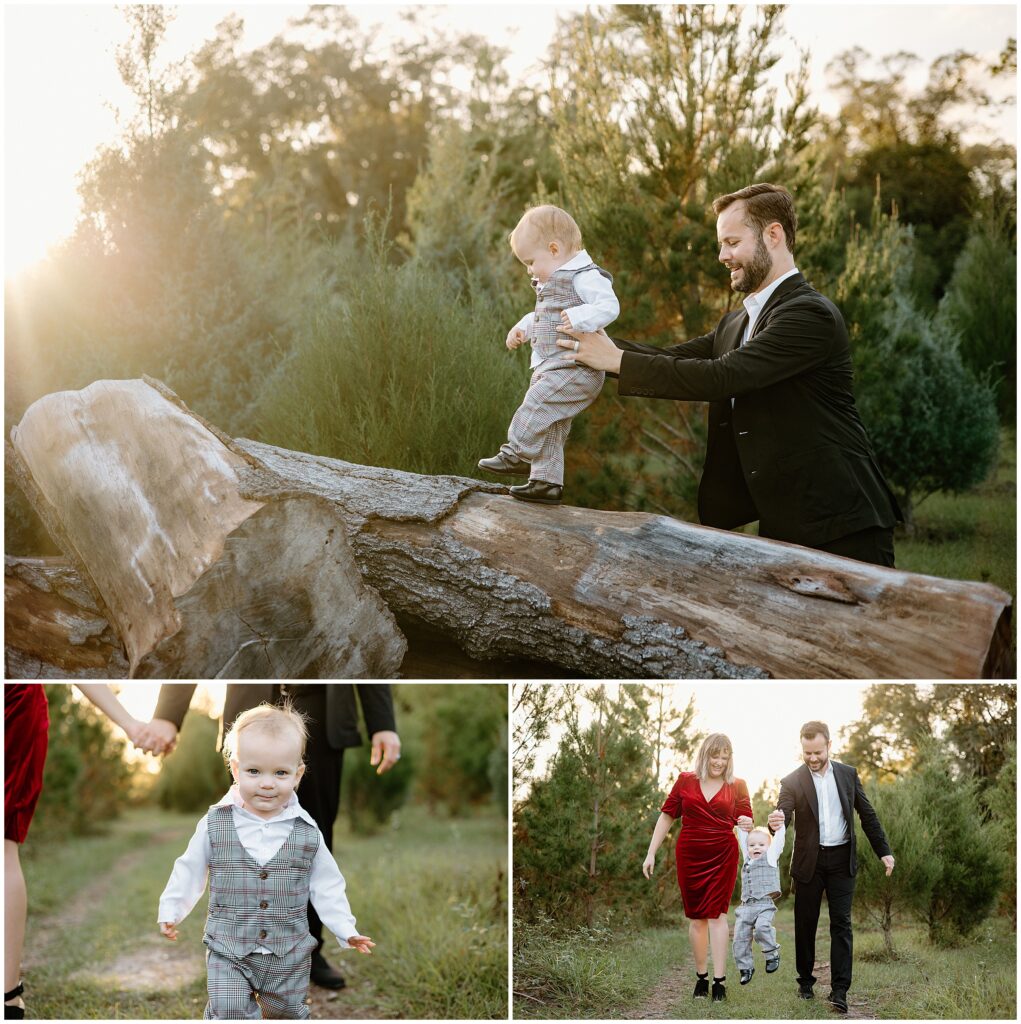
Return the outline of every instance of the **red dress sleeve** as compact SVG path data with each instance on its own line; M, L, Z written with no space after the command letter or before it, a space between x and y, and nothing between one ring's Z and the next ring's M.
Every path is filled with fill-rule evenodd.
M737 818L743 815L751 817L753 816L752 808L746 783L744 780L736 778L734 781L735 793L735 825Z
M683 786L684 776L682 775L674 784L667 798L661 808L662 812L668 814L676 820L682 817L682 804Z

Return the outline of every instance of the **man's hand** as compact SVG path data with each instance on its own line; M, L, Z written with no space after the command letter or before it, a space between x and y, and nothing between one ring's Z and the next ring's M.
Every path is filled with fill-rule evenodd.
M895 865L895 858L891 855L886 855L881 858L881 861L884 865L886 869L886 876L888 877L892 875Z
M778 809L774 809L768 816L767 821L769 827L775 831L785 825L785 816L784 812Z
M371 950L376 945L369 937L361 936L354 936L346 940L351 947L356 949L360 952L367 955L371 955Z
M397 733L392 731L380 731L372 735L371 740L372 747L370 759L370 764L374 766L378 765L376 774L380 775L392 768L401 757L401 742Z
M135 744L151 754L169 754L176 745L178 731L176 726L170 721L163 719L154 719L142 728L144 729Z
M602 328L597 332L582 332L562 327L562 332L578 340L575 341L557 340L557 345L563 349L569 350L565 354L567 359L594 369L610 372L619 373L621 364L622 351L616 347Z
M750 832L754 825L752 817L746 815L738 816L736 823L738 828L746 832Z
M506 345L507 349L513 351L527 340L524 331L518 328L513 328L508 334L506 340Z
M160 922L159 924L160 930L163 936L172 941L176 941L178 937L176 926L176 924L172 922Z

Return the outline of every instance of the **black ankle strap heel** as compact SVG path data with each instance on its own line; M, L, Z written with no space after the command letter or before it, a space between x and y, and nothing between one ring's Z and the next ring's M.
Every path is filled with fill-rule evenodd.
M15 988L4 994L4 1019L24 1019L25 1012L23 1007L5 1005L10 1001L15 999L23 995L24 989L24 984L20 982Z

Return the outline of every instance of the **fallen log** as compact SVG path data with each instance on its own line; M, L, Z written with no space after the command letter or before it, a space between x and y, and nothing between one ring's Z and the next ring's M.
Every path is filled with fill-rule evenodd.
M262 501L245 498L238 488L238 472L259 469L233 442L189 411L173 393L155 381L99 381L78 392L56 392L34 403L12 431L9 460L20 483L95 602L96 614L110 625L123 645L130 676L155 678L242 678L369 677L394 674L404 657L406 643L385 603L364 582L332 505L312 495L294 495ZM52 603L46 611L55 621L57 609Z
M240 509L255 508L239 527L216 527L226 549L235 534L267 533L249 525L266 510L297 503L316 522L342 528L365 580L400 621L424 627L449 639L477 660L524 658L559 666L563 673L622 678L968 678L1012 676L1009 595L990 585L940 579L868 565L799 546L687 524L663 516L529 505L512 500L501 486L459 477L425 476L352 464L246 440L231 440L208 428L236 458L230 471ZM76 551L68 541L82 497L75 494L53 534L74 563ZM275 629L278 614L298 631L305 606L285 601L262 620L262 634ZM234 566L232 579L259 590L266 565L253 558ZM185 415L193 416L170 391L152 381L149 389ZM268 532L310 529L308 517L287 525L275 520ZM170 674L179 663L171 658L152 667ZM113 597L97 586L100 614ZM179 488L178 478L169 475L160 487ZM88 493L95 486L87 476L76 485ZM226 614L230 600L221 593L218 607ZM306 662L321 674L325 663ZM190 585L203 585L204 569Z

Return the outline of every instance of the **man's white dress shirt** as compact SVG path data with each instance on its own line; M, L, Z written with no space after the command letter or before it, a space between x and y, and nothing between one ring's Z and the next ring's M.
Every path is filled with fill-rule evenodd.
M583 304L565 310L573 329L585 332L593 332L608 325L618 317L620 311L619 302L612 288L612 283L596 269L575 274L572 284ZM593 262L586 250L582 249L558 270L570 270L585 266ZM528 337L534 317L533 311L527 314L516 324L514 329L521 329ZM533 349L531 367L538 366L541 360Z
M822 773L811 772L816 791L818 808L820 846L838 846L850 841L848 824L840 804L832 763L828 760L825 769Z
M290 837L296 818L300 817L318 831L315 821L301 806L294 792L279 814L269 819L263 819L245 809L236 783L216 806L231 805L234 825L241 845L259 865L266 865ZM206 890L211 850L208 835L207 817L202 816L184 854L176 860L170 879L160 898L158 922L180 923L190 912ZM347 939L359 934L346 894L346 883L320 832L319 843L310 872L310 901L322 921L337 938L342 947L350 949ZM270 953L264 946L255 952Z
M794 268L778 278L765 288L758 292L747 295L743 300L743 304L748 314L749 320L741 342L742 346L748 342L759 315L779 285L787 279L799 273L798 268Z

